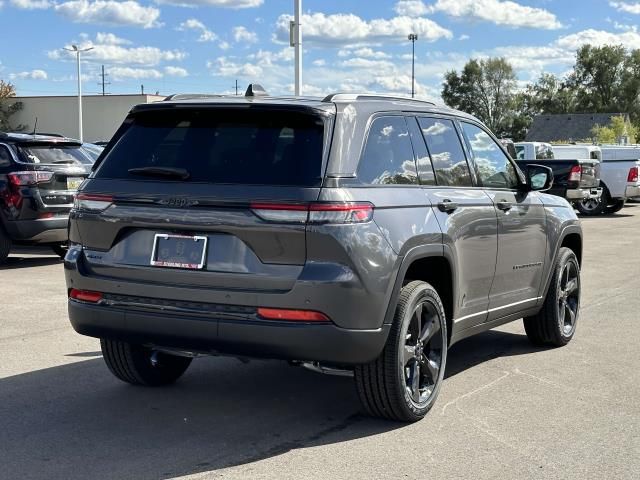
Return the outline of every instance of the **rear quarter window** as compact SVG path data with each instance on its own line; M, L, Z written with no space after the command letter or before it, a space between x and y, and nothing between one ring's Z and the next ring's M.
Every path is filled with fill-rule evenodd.
M145 179L129 172L130 169L148 167L165 167L186 169L190 175L187 181L222 184L282 185L311 186L319 185L321 180L325 121L322 116L292 111L240 108L232 109L210 108L206 109L185 109L149 111L134 115L131 123L104 158L94 174L95 178L133 179Z

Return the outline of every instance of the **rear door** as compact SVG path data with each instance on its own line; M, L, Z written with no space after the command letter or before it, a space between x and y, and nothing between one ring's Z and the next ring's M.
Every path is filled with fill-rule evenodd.
M420 116L417 120L428 150L435 174L435 186L425 189L444 235L444 243L449 250L455 262L457 299L455 306L455 328L461 330L485 321L489 303L489 294L495 269L497 246L497 224L496 213L492 202L482 188L476 188L474 172L470 169L459 133L453 120L443 117L432 117Z
M516 167L488 132L478 125L464 121L460 123L473 158L479 181L495 207L495 211L498 219L498 251L494 278L489 297L489 320L507 315L536 305L541 282L547 245L547 232L544 207L536 192L525 193L518 190L519 179Z
M78 236L86 251L85 265L90 273L174 286L182 285L278 291L287 291L292 287L306 260L305 227L307 212L303 203L317 200L321 183L325 145L328 141L330 118L318 112L244 106L240 108L215 107L156 109L131 116L79 196L80 209L73 214Z

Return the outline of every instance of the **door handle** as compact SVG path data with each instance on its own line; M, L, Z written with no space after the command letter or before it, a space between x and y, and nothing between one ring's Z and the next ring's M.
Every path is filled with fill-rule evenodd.
M446 199L436 205L441 212L450 213L454 211L458 208L458 204L448 199Z
M496 203L497 208L503 211L507 211L511 209L513 205L512 204L511 202L504 200L502 200Z

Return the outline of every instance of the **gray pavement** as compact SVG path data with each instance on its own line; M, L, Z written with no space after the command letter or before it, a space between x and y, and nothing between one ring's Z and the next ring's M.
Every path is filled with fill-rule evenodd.
M154 479L183 478L364 479L380 478L567 479L640 479L640 324L638 310L640 287L640 205L632 204L615 216L582 220L585 232L582 309L576 338L562 349L538 349L528 344L520 321L464 341L451 348L447 375L437 404L425 420L409 426L362 417L351 379L322 376L278 362L209 358L196 360L181 382L164 389L135 388L112 378L100 357L99 341L75 334L67 321L62 263L46 251L23 250L11 256L8 267L0 270L0 479Z

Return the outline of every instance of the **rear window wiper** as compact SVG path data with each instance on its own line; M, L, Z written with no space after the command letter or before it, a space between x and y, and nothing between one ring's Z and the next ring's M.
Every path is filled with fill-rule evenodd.
M166 167L137 167L135 168L128 169L128 172L133 175L137 175L155 177L161 177L174 178L182 180L186 180L190 177L190 173L186 169L182 168Z

